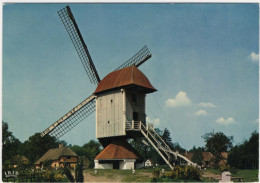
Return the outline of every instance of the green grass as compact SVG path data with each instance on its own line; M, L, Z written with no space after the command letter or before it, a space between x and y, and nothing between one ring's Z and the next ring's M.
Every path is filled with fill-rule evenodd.
M258 180L258 171L259 173L258 169L233 169L231 172L231 176L234 177L241 177L243 178L243 182L258 182L259 178ZM212 173L221 175L223 173L220 170L216 169L208 169L205 171ZM239 180L233 180L236 182ZM211 181L210 179L207 181ZM206 181L208 180L204 180L202 181Z
M109 178L110 178L116 175L129 175L131 174L131 170L124 170L108 169L99 169L97 170L97 174L95 174L95 170L93 169L87 169L89 170L84 170L86 171L92 175L95 176L105 176Z
M147 176L135 174L136 175L129 175L125 176L122 180L122 182L151 182L152 178Z
M222 172L218 169L207 169L206 172L209 172L215 174L221 174Z
M178 179L174 179L167 177L161 176L159 179L152 177L153 168L149 168L151 169L141 169L135 170L135 174L133 175L131 170L117 170L113 169L109 170L100 170L96 171L99 173L95 174L93 169L84 170L94 176L103 176L113 180L114 179L120 177L121 181L124 182L197 182L199 181L188 180ZM236 170L236 173L232 173L232 177L243 177L243 181L246 182L258 182L258 170L254 170L250 169L252 170ZM219 181L209 178L207 178L201 177L201 182L217 182ZM221 171L216 169L207 169L208 172L221 175ZM151 174L146 174L149 173Z
M246 169L242 170L237 170L237 172L232 174L231 176L234 177L243 177L243 182L258 182L259 178L258 180L258 171L259 173L258 169ZM237 181L236 179L235 181Z
M134 173L133 175L131 170L117 170L113 169L107 170L109 169L103 170L97 170L97 174L95 174L95 170L94 169L90 169L86 170L85 171L89 173L93 176L103 176L112 180L120 177L120 180L123 182L197 182L199 181L189 180L177 179L173 179L168 177L162 176L159 178L158 179L153 177L152 173L154 170L153 168L147 169L148 168L144 169L139 169L135 170L135 175ZM205 181L209 182L208 180Z

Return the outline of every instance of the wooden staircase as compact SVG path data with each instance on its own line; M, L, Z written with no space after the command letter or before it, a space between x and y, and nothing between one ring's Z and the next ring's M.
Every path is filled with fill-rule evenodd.
M151 124L147 123L146 122L146 126L140 121L134 121L130 122L127 122L126 125L126 130L139 130L146 139L153 147L168 165L172 170L174 169L173 164L173 156L176 160L177 158L178 157L184 159L187 163L189 165L200 168L200 166L195 163L194 163L188 159L188 158L183 155L182 155L177 152L172 151L171 149L165 142L161 137L154 129L154 128Z

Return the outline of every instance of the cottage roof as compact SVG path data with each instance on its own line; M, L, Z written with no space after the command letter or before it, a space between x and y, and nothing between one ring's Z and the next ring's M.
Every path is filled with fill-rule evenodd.
M125 141L115 141L111 143L104 149L95 157L95 160L106 160L123 159L142 159L141 155L128 143Z
M208 161L212 161L210 160L214 157L212 153L210 152L202 152L202 153L203 160L201 160L205 162ZM192 160L193 153L191 152L188 153L184 155L190 160Z
M17 155L13 157L13 162L11 163L17 164L15 163L21 162L27 164L29 163L29 159L26 157L21 155Z
M211 152L204 152L202 153L203 159L204 162L209 161L211 161L214 156Z
M103 79L101 80L96 89L94 93L96 94L101 92L117 88L125 86L139 86L140 88L141 89L147 93L151 93L152 92L157 91L151 84L147 77L136 67L135 66L131 66L110 73Z
M77 156L77 154L69 148L67 147L59 147L61 148L56 148L48 150L42 157L35 162L35 164L40 164L42 162L49 160L57 160L62 156Z
M225 159L229 158L228 157L228 152L221 152L222 157Z

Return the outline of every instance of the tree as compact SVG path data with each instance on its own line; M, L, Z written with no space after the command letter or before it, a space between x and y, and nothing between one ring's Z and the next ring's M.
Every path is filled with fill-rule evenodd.
M99 142L92 140L90 140L90 141L82 146L86 151L87 158L90 160L90 167L94 167L94 159L101 151L101 144Z
M233 167L241 169L246 168L258 168L259 162L259 148L258 150L259 144L259 133L255 131L255 132L252 133L250 139L245 141L244 142L243 144L234 146L230 151L228 158L228 163Z
M171 138L169 130L166 128L165 128L162 135L162 138L171 149L173 148L172 138Z
M195 163L196 163L200 165L202 164L203 158L203 154L202 154L204 150L204 148L200 147L196 148L194 145L192 150L189 151L193 153L192 158L191 160Z
M14 156L19 154L20 152L21 142L11 134L13 133L9 131L8 128L8 124L6 122L2 121L2 162L5 166L5 164L9 164L11 163Z
M173 151L178 151L180 153L184 153L187 151L185 149L180 146L178 142L177 142L173 144Z
M147 155L149 148L149 146L146 146L150 144L144 144L143 141L147 141L143 138L137 138L133 140L131 140L133 139L129 140L129 142L132 146L144 159L148 159L148 153Z
M83 147L76 145L74 145L69 148L74 151L78 156L87 156L86 148L85 150Z
M214 159L213 159L215 166L218 166L219 161L223 158L221 154L221 152L226 152L230 150L232 148L233 136L227 137L229 136L227 136L221 132L214 133L214 130L213 132L207 133L203 136L201 137L204 138L206 144L205 146L207 151L211 152L214 156Z
M57 148L59 144L59 142L56 138L49 135L45 135L44 137L41 137L40 133L35 133L35 134L29 137L29 139L24 142L23 147L23 155L24 155L33 163L37 160L50 149L55 148Z
M73 145L71 148L77 155L81 156L85 156L89 159L90 163L90 167L94 167L94 159L101 151L101 144L99 142L92 140L90 140L90 141L82 146L82 147L77 145Z

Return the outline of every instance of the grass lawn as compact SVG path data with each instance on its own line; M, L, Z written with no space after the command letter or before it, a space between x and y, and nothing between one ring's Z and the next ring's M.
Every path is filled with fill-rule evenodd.
M215 174L221 174L222 172L220 170L216 169L208 169L205 171Z
M95 170L93 169L87 169L89 170L85 170L93 176L103 176L109 179L111 179L111 181L117 179L121 180L121 182L151 182L152 178L152 169L143 169L135 170L135 175L134 173L133 175L131 170L118 170L112 169L108 170L97 170L97 174L95 174Z
M107 170L109 169L103 170L97 170L97 174L95 174L95 170L93 169L84 170L93 176L102 177L102 176L107 178L111 180L112 183L114 179L115 180L120 180L120 182L197 182L199 181L188 180L178 179L174 179L167 177L161 176L158 179L153 177L153 168L148 168L150 169L139 169L135 170L135 175L134 173L133 175L131 170L117 170L113 169ZM209 180L207 179L201 181L204 181L209 182Z
M258 171L259 173L258 169L233 169L235 170L231 171L231 176L234 177L241 177L243 178L243 182L258 182L259 178L258 180ZM207 169L206 172L211 172L209 173L221 175L223 173L220 170L216 169ZM233 180L232 181L236 182L239 180ZM205 181L207 180L202 180Z
M105 177L109 179L111 179L111 181L115 180L119 180L121 182L197 182L199 181L188 180L178 179L174 179L167 177L161 176L161 177L157 179L153 177L153 168L148 168L150 169L141 169L135 170L135 175L134 173L133 175L131 170L117 170L113 169L109 170L98 170L96 175L94 169L90 169L86 170L85 171L89 173L93 176L101 177ZM258 182L258 170L236 170L236 173L232 173L232 177L243 177L243 181L246 182ZM219 181L211 178L209 178L205 177L201 177L201 182L217 182ZM221 171L216 169L209 169L205 171L212 173L212 174L221 175Z
M258 180L258 171L259 173L258 169L246 169L242 170L237 170L237 172L232 174L231 176L234 177L243 177L243 182L258 182L259 178Z

